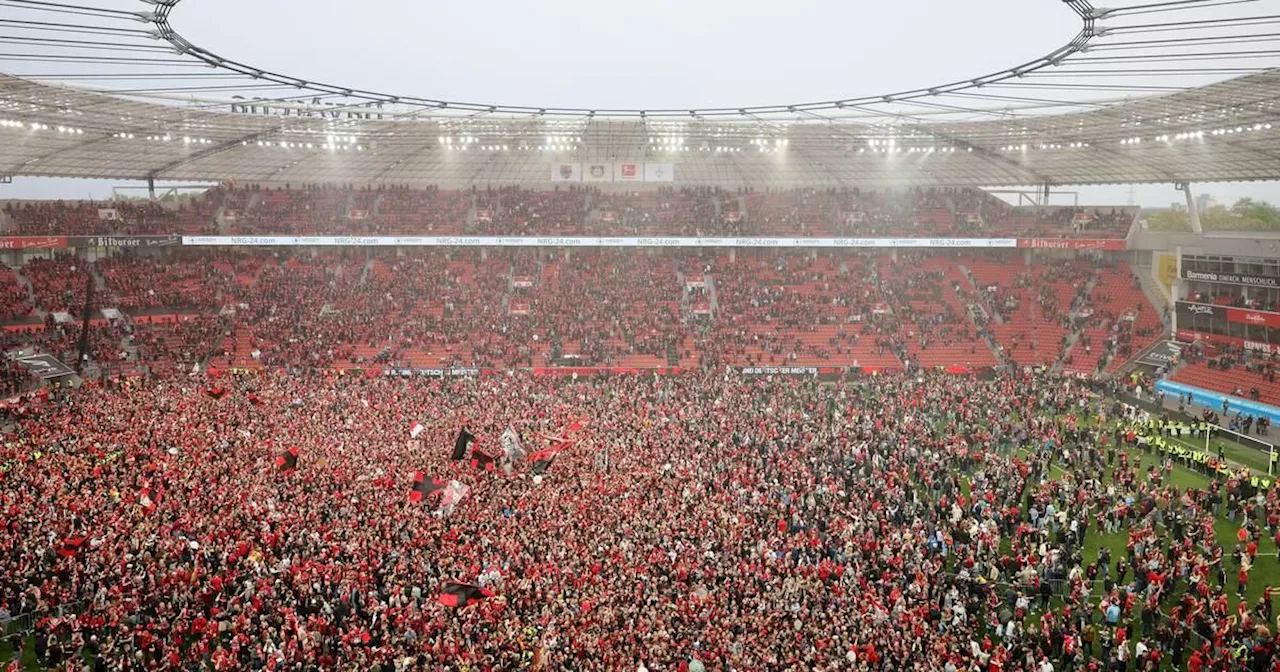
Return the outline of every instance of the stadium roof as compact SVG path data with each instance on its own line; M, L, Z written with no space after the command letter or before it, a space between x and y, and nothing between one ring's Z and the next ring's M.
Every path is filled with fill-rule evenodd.
M1082 0L1065 0L1082 25L1077 37L1040 59L961 82L879 96L760 107L695 110L597 110L472 103L387 94L312 82L248 66L191 44L168 23L168 12L181 0L155 0L152 12L103 7L86 14L84 6L0 0L33 11L75 14L76 26L21 20L23 35L0 34L0 41L25 40L22 59L46 66L15 74L0 53L0 95L0 174L257 182L464 185L549 183L552 166L562 163L656 162L673 164L675 183L757 186L1052 185L1280 179L1280 48L1266 26L1276 23L1280 0L1162 0L1101 10ZM100 52L68 54L70 40L32 35L73 29L94 34ZM194 87L162 69L196 65L217 82ZM53 73L70 58L88 59L97 69L77 74ZM103 85L149 77L154 84Z

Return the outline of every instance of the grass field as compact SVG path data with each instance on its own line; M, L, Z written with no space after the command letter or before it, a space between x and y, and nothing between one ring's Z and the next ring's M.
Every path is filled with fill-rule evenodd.
M1280 587L1280 557L1276 557L1279 550L1273 540L1265 535L1259 541L1258 559L1251 570L1245 596L1248 604L1254 604L1262 595L1266 586ZM1096 561L1103 547L1109 549L1113 565L1116 559L1127 557L1127 531L1107 534L1092 528L1085 538L1083 562L1087 565ZM1232 549L1236 547L1239 524L1219 515L1214 525L1216 540L1223 547L1228 563ZM1190 469L1175 465L1167 482L1180 488L1208 488L1209 477ZM1161 465L1159 457L1136 449L1124 451L1137 473L1144 473L1148 467ZM1240 601L1234 569L1228 567L1225 591L1232 614ZM1140 632L1139 621L1136 613L1129 624L1131 632ZM1067 472L1056 465L1052 468L1051 478L1060 478ZM1173 669L1167 656L1161 669ZM1054 608L1063 604L1060 598L1054 598ZM1195 447L1204 449L1203 443ZM1182 582L1179 592L1186 586ZM1033 615L1032 622L1039 621Z

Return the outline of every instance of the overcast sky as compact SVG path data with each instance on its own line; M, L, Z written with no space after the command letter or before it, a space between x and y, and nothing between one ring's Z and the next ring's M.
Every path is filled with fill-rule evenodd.
M641 2L582 0L427 2L420 0L314 0L304 3L275 0L184 0L171 14L172 25L190 41L220 55L305 79L387 92L486 103L569 107L686 108L788 103L885 93L971 77L1029 61L1064 43L1079 30L1079 19L1057 0L984 0L980 3L898 0L891 2L852 2L848 0L652 0ZM0 198L105 197L119 181L17 179L12 185L0 185ZM1280 202L1280 184L1258 183L1202 186L1223 201L1249 196ZM1133 191L1137 204L1164 207L1180 197L1170 185L1143 185ZM1127 203L1131 192L1124 186L1079 188L1082 203Z

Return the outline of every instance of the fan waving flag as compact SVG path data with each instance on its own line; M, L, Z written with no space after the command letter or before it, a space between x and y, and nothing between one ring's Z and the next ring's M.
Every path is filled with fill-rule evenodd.
M297 447L291 447L276 458L275 465L280 471L285 472L296 470L298 461L299 451Z
M459 431L455 443L451 459L458 461L465 459L467 451L475 437L465 427Z
M414 422L410 428L410 435L411 439L417 439L425 430L425 426L418 422Z
M437 492L443 491L447 485L437 478L433 478L428 481L422 472L415 472L414 481L409 497L410 501L417 503L429 497Z
M456 582L446 582L442 588L438 601L442 605L453 608L462 608L485 599L494 595L492 591L473 584L468 584Z
M221 386L206 388L205 392L206 395L214 399L220 399L227 394L227 390Z

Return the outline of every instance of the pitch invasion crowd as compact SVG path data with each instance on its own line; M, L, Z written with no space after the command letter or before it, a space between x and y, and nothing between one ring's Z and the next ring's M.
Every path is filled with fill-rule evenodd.
M1227 596L1248 580L1260 534L1274 534L1279 511L1272 496L1254 500L1235 479L1205 492L1172 487L1164 470L1135 469L1115 407L1062 380L875 377L829 385L708 373L571 380L510 375L446 380L266 375L208 380L183 377L79 389L18 421L0 453L0 614L34 614L34 639L10 638L52 669L79 669L86 654L94 669L445 670L937 670L1029 671L1113 669L1278 670L1269 600L1229 609ZM527 460L490 472L451 458L453 439L464 424L478 437L477 450L500 455L500 433L514 427L531 453L565 437L568 445L537 479ZM471 486L447 516L436 497L409 501L415 473ZM1220 547L1213 537L1213 510L1225 506L1246 519L1240 549ZM1089 535L1129 530L1129 554L1101 559L1083 549ZM467 607L446 607L438 599L447 581L476 585L487 592ZM296 447L297 469L281 470L275 459ZM426 429L411 441L415 421Z

